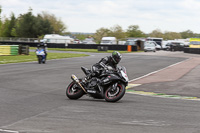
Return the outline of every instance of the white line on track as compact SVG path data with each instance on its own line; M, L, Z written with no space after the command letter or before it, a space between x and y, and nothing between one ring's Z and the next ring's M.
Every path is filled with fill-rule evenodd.
M20 133L18 131L8 130L0 129L0 132L11 133Z

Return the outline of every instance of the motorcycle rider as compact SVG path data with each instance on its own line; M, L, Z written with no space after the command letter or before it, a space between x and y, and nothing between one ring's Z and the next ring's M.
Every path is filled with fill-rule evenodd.
M107 69L108 66L112 67L114 70L117 70L117 65L120 61L122 57L122 56L118 51L114 51L111 56L107 56L101 59L98 63L94 64L91 68L91 72L92 72L89 76L88 74L88 79L93 78L91 77L96 77L100 76L102 72L102 67L104 71L106 69ZM99 81L101 85L102 82L103 81Z
M40 48L44 50L45 56L45 61L47 57L47 50L48 52L47 47L47 43L46 45L45 41L42 40L40 44L37 45L38 50Z
M93 77L97 77L98 79L98 75L99 77L104 69L105 71L108 67L109 66L113 68L115 70L117 70L117 65L120 61L122 57L122 56L119 52L115 51L113 51L111 56L107 56L101 59L98 63L94 64L91 68L91 72L87 77L86 79L88 80L92 78ZM102 86L100 86L104 84L104 82L100 79L96 80L98 81L97 84L102 97L104 97L104 90ZM102 69L103 67L103 70Z

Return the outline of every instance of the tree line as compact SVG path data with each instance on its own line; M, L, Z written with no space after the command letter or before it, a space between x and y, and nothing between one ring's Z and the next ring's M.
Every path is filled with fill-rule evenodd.
M48 12L42 12L41 14L37 14L37 16L33 15L31 7L28 12L24 14L20 14L19 17L15 17L14 13L11 13L10 18L6 18L6 16L4 19L0 18L0 37L14 37L33 38L41 38L46 34L53 34L51 33L58 34L62 34L66 29L66 27L64 23L53 14L49 14ZM0 6L0 16L2 11Z
M107 28L102 27L102 28L97 29L95 33L91 35L84 34L79 34L73 35L69 33L71 32L66 32L67 28L67 26L59 19L53 14L51 14L47 12L43 12L35 16L32 12L32 9L30 8L27 13L21 14L20 13L19 17L15 17L14 13L11 13L10 17L8 18L4 17L3 20L0 16L0 37L15 37L36 38L41 38L46 34L54 34L69 35L76 36L76 38L82 40L89 36L91 36L98 42L96 43L100 42L101 38L105 36L111 36L115 37L120 40L124 40L127 38L139 37L143 38L150 37L154 37L163 38L164 40L183 39L194 37L200 37L200 34L195 33L191 30L187 30L182 32L174 32L168 31L162 32L161 30L157 29L153 30L152 32L147 34L140 30L140 29L139 25L131 25L125 30L119 25L114 25L113 27ZM2 10L0 5L0 7L0 15L1 17L1 12Z
M110 28L103 28L103 27L96 30L96 32L91 36L97 41L95 42L100 43L102 37L108 36L112 36L117 38L119 40L125 40L128 38L142 38L153 37L162 38L165 40L183 39L195 37L200 37L200 34L194 33L190 30L188 30L181 32L172 32L168 31L162 32L162 31L158 29L154 30L150 33L147 34L140 30L140 27L137 25L130 25L127 30L123 30L121 26L120 25L116 25ZM82 40L83 38L88 36L89 35L85 35L79 34L80 35L76 35L78 39Z

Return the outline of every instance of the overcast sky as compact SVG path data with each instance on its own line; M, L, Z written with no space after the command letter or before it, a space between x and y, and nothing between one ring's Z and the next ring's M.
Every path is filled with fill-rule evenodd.
M141 30L146 33L149 33L156 29L159 29L163 32L167 31L180 32L184 31L189 29L196 33L200 33L200 0L0 0L0 4L2 8L1 16L9 17L12 11L17 18L19 14L27 13L30 6L33 10L33 14L36 15L42 11L46 11L54 15L62 20L68 28L68 32L94 32L98 29L102 27L107 28L113 27L115 25L119 25L125 30L131 25L139 25L140 29Z

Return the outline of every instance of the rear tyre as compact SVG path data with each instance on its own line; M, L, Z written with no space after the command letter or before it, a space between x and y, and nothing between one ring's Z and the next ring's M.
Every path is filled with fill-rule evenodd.
M73 100L81 98L85 93L84 92L79 85L78 86L75 82L71 82L69 86L67 87L66 92L66 96L70 99L75 99Z
M124 96L125 92L125 85L120 83L118 83L116 88L114 89L113 90L112 85L106 90L105 95L105 100L108 102L116 102L122 98Z

